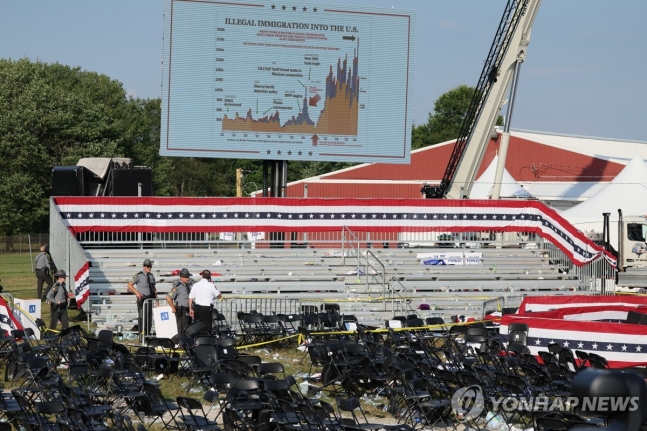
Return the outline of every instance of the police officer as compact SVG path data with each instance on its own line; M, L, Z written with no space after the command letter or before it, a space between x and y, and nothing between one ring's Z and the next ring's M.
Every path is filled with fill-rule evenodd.
M143 309L145 300L151 298L156 298L157 296L156 284L154 276L151 272L152 266L151 262L148 258L143 261L143 270L137 273L128 284L128 291L136 295L137 296L138 318L138 331L144 335L149 335L152 323L152 310L150 306L144 311ZM143 327L143 313L146 313L146 328Z
M67 313L68 299L68 294L65 282L66 274L64 270L59 270L54 275L56 281L47 294L46 301L51 305L51 316L50 329L55 329L59 320L61 321L62 329L68 329L68 317Z
M52 279L50 275L50 271L51 269L48 256L45 245L41 245L40 250L40 254L36 257L35 264L35 269L37 280L37 294L38 298L42 300L46 300L47 295L52 287ZM47 286L44 296L42 290L44 282Z
M190 324L192 319L189 315L189 296L193 282L188 269L184 268L180 272L180 280L175 282L169 294L167 294L166 299L168 303L171 307L176 318L178 334L182 337L184 334L184 329Z

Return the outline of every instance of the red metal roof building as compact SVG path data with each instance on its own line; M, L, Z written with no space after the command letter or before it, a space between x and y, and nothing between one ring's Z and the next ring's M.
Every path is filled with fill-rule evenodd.
M557 207L566 208L588 198L616 176L636 153L647 159L647 144L643 143L527 132L512 131L506 163L506 168L513 178L535 197ZM410 165L388 164L362 164L346 169L288 184L287 197L355 197L378 198L410 198L421 197L420 189L423 183L436 184L442 179L454 145L453 141L413 151ZM490 141L478 173L477 178L485 171L497 154L500 142L500 134L498 139Z

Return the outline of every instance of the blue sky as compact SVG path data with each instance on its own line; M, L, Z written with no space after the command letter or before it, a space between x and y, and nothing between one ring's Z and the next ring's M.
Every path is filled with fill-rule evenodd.
M543 0L533 30L526 61L522 66L512 128L557 133L647 142L647 16L647 2L643 0ZM163 0L3 0L0 6L0 57L16 59L25 57L46 62L57 62L104 74L122 82L129 93L142 98L160 97L162 72ZM502 0L346 0L343 4L411 9L416 10L416 30L414 119L417 124L425 122L436 98L446 91L461 84L476 85L506 2Z

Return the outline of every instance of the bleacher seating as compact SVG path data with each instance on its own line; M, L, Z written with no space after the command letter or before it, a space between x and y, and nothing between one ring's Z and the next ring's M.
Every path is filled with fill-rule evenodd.
M342 313L356 315L363 323L378 326L394 314L419 314L422 318L438 316L446 318L459 314L481 318L487 300L494 301L494 308L518 305L523 295L568 294L580 289L578 277L568 273L568 268L550 261L547 254L541 249L505 248L484 248L477 250L483 255L479 265L422 265L419 255L423 253L446 252L447 249L421 248L372 249L370 255L363 251L359 258L351 253L344 258L341 249L223 249L86 249L90 264L91 293L90 302L94 314L93 320L102 327L120 325L126 328L135 320L137 313L134 296L126 293L128 281L139 271L144 258L152 259L159 297L162 301L178 276L172 274L185 267L198 279L197 273L210 268L219 289L226 295L221 310L233 325L236 321L234 313L250 306L276 306L289 313L308 305L323 309L325 303L338 303ZM418 310L421 304L428 304L430 309ZM280 310L262 310L267 313Z

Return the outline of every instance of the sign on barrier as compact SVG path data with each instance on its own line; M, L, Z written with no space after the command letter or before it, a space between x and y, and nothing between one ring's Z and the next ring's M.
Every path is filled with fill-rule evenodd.
M420 259L422 265L482 265L482 253L480 252L465 253L461 252L447 252L445 253L421 253L417 254L417 258Z
M167 305L153 308L153 316L156 334L157 338L171 338L178 334L176 319L171 307Z
M14 312L15 317L19 320L24 328L32 328L37 339L40 339L40 331L35 323L36 319L41 318L41 299L21 299L17 298L13 300L17 308Z

